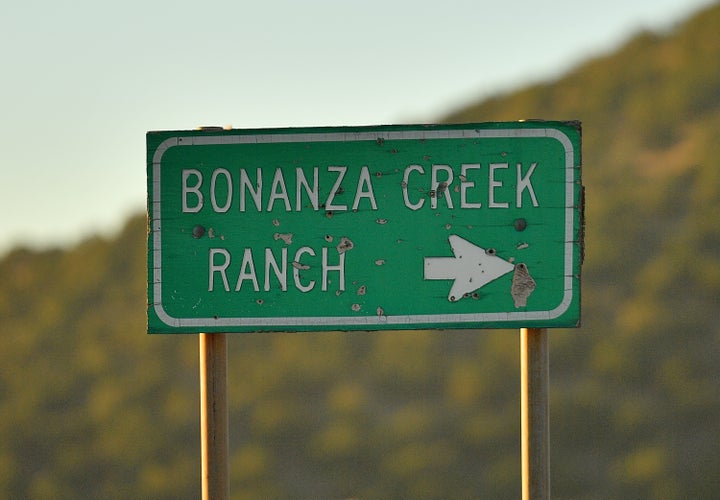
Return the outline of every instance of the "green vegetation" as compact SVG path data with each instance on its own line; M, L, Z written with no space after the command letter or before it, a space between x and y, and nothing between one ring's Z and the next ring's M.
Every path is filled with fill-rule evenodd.
M720 280L720 5L715 5L666 34L642 33L614 54L594 59L558 80L480 102L450 116L447 121L483 121L541 117L584 121L584 181L587 187L586 259L583 271L583 328L551 332L551 463L553 495L559 498L714 498L720 490L720 389L720 323L718 319ZM229 339L231 493L238 498L299 497L374 497L517 498L520 491L518 333L510 331L234 335ZM199 402L197 336L145 336L145 218L136 216L113 240L91 239L68 251L15 250L0 261L0 494L6 498L191 498L199 496Z

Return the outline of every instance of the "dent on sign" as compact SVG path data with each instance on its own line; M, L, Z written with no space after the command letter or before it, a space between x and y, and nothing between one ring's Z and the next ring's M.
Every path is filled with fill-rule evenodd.
M572 122L468 124L464 125L148 132L148 214L152 224L148 242L148 328L149 332L250 331L566 326L579 323L580 250L582 230L579 124Z

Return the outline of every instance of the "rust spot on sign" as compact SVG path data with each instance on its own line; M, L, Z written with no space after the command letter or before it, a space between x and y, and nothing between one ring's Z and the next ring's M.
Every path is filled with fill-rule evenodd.
M340 242L337 246L338 253L341 254L352 249L354 246L353 242L348 238L344 236L343 235Z
M293 233L276 233L274 234L274 238L277 242L277 240L281 240L287 245L291 245L292 243Z

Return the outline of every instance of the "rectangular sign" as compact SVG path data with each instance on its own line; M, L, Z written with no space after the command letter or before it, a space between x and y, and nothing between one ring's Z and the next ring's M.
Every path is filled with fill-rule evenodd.
M579 323L582 238L581 134L579 122L529 122L451 125L155 132L147 133L148 218L148 333L543 327L574 327Z

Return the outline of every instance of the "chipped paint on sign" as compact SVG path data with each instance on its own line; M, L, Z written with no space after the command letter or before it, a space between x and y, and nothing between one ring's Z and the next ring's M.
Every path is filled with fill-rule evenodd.
M528 298L536 288L536 282L530 275L527 267L523 262L514 266L514 272L512 280L511 294L516 308L526 307Z

